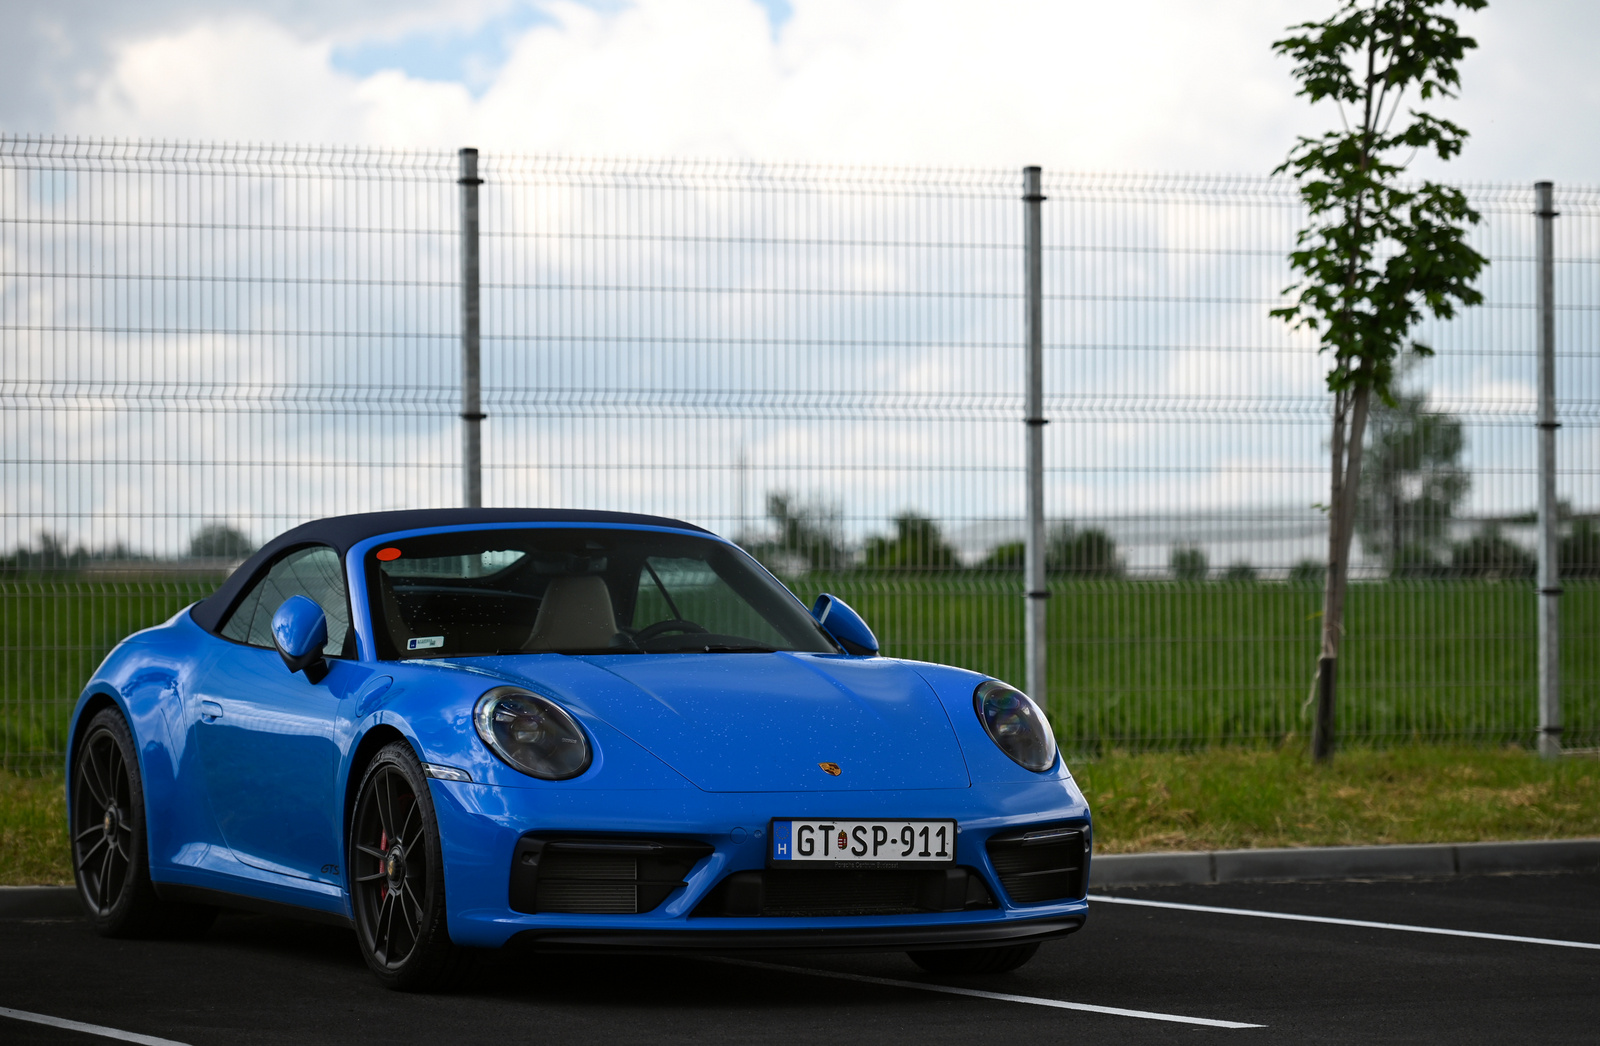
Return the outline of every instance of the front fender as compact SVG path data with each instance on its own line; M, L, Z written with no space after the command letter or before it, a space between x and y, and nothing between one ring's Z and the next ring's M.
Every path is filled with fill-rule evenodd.
M504 763L481 742L472 723L472 712L480 695L498 686L514 685L511 681L442 664L385 663L387 672L376 676L355 695L356 743L350 746L345 769L348 780L348 760L359 747L360 738L379 726L395 729L407 740L422 762L441 764L468 772L474 784L497 787L557 790L694 788L692 784L650 752L602 720L567 702L563 705L583 727L593 748L592 765L579 777L564 781L547 781L529 776ZM382 693L371 693L381 685Z
M505 764L480 741L472 724L472 711L483 692L509 682L445 665L383 663L368 682L347 699L354 723L340 769L346 837L364 762L385 736L401 735L422 762L456 768L469 774L472 782L451 787L471 789L479 803L497 809L506 790L526 796L513 805L519 809L537 809L546 804L539 797L542 792L552 806L561 806L572 793L633 791L657 795L665 790L699 790L658 758L604 722L567 706L586 731L594 751L590 767L579 777L563 781L547 781L529 776ZM470 840L455 840L444 848L447 880L465 869L460 862L509 867L514 837L493 853L480 853ZM442 832L448 811L440 810ZM436 802L441 794L435 781Z

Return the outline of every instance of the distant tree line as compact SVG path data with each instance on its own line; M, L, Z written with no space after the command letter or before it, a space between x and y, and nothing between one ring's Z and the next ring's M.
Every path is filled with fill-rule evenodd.
M1116 543L1104 530L1097 528L1078 528L1070 523L1059 523L1048 531L1046 546L1046 572L1085 577L1109 578L1123 576L1126 567L1118 555ZM1025 542L1013 542L994 547L981 565L988 569L1023 569L1025 556Z
M155 557L134 551L120 540L100 548L90 548L81 544L74 546L57 534L42 530L31 545L20 545L8 553L0 554L0 574L11 576L22 574L68 572L110 563L150 563ZM222 523L208 523L197 529L189 542L187 557L193 559L243 560L258 547L242 531Z
M1443 556L1403 559L1389 565L1388 574L1392 579L1532 579L1536 573L1537 555L1503 535L1501 523L1487 522L1469 539L1450 544ZM1558 541L1559 575L1570 578L1600 578L1600 525L1588 518L1572 519L1569 532ZM1204 550L1190 546L1175 546L1169 554L1169 572L1176 581L1207 581L1213 576ZM1286 579L1295 583L1322 583L1326 565L1314 559L1304 559L1291 566ZM1250 583L1258 580L1258 571L1252 564L1240 562L1229 565L1219 577L1223 582Z
M32 546L19 546L11 552L0 556L0 570L7 574L67 571L80 569L96 563L111 561L140 561L148 558L134 552L121 542L99 549L91 549L81 546L73 547L60 537L47 531L41 531Z
M1447 543L1447 527L1468 487L1465 480L1451 474L1460 443L1449 430L1455 419L1427 422L1447 447L1454 441L1457 449L1437 454L1429 437L1385 436L1384 421L1377 422L1375 442L1392 438L1397 446L1376 452L1370 501L1384 510L1363 516L1364 536L1371 532L1375 544L1367 546L1389 560L1389 575L1398 578L1532 578L1535 556L1502 534L1500 524L1488 523L1466 541ZM1022 571L1026 546L1021 540L999 544L971 566L965 566L937 520L911 510L893 517L891 532L871 535L857 547L846 539L840 506L822 500L804 501L787 492L773 492L767 498L768 531L762 535L744 535L739 543L780 574L842 570L903 571ZM1047 535L1046 568L1052 575L1083 578L1120 578L1127 574L1115 540L1104 529L1063 522L1052 526ZM1242 585L1260 580L1257 566L1237 561L1214 573L1204 549L1182 543L1169 550L1168 571L1179 582L1223 581ZM1600 577L1600 528L1590 519L1575 519L1560 546L1561 574L1571 577ZM1287 581L1311 585L1323 581L1324 564L1308 558L1289 568ZM1444 475L1417 482L1408 473L1436 465ZM1407 438L1423 446L1420 451L1404 444Z
M764 535L745 535L739 543L779 573L845 569L892 571L1022 570L1025 544L1016 541L995 546L982 561L967 568L936 520L910 509L892 518L892 532L871 535L856 549L845 540L840 507L824 501L802 501L791 493L779 491L768 494L766 508L770 531ZM1046 559L1048 572L1089 577L1116 577L1125 572L1114 542L1102 529L1080 529L1065 523L1056 525L1049 533Z

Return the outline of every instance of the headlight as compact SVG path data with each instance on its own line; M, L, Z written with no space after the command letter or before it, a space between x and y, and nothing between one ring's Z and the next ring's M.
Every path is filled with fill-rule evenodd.
M1055 764L1057 748L1052 728L1042 710L1027 695L997 680L988 680L978 686L974 694L975 710L986 731L999 748L1021 766L1035 772L1045 772Z
M503 760L521 772L543 779L560 780L574 777L584 772L591 762L590 745L583 731L568 713L548 699L514 687L500 687L489 691L478 700L474 713L474 725L482 741Z

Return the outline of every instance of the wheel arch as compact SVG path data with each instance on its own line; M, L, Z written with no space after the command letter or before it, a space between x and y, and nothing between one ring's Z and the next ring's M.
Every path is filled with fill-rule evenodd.
M70 725L66 748L66 760L65 771L67 803L70 810L73 769L78 749L90 723L99 712L108 708L115 709L129 727L130 733L133 728L130 716L119 695L109 688L96 687L86 692L81 698ZM135 758L143 760L136 739L135 746ZM140 765L141 777L144 768Z
M376 754L389 744L396 741L404 743L416 754L416 746L400 729L391 724L377 724L367 731L358 743L350 761L349 769L344 785L341 826L341 837L347 847L350 833L351 818L363 776ZM349 854L345 854L348 867Z

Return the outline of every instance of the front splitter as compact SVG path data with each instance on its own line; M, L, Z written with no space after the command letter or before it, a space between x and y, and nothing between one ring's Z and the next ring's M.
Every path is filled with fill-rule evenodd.
M680 951L794 950L884 951L953 949L1030 943L1064 937L1083 927L1083 914L1013 923L989 923L984 925L760 930L741 930L533 929L521 931L508 940L506 948L544 952L603 951L663 952Z

